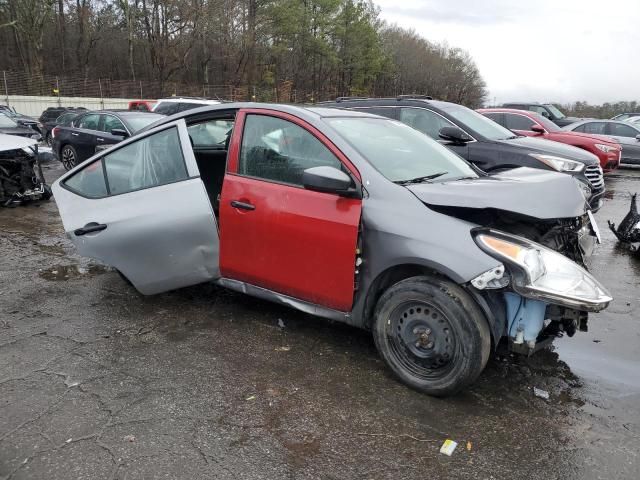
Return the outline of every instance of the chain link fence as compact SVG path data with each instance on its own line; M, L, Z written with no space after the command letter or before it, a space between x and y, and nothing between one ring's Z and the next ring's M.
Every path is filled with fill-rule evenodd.
M0 80L0 92L5 100L12 96L42 96L63 98L67 97L84 97L104 99L114 98L123 99L152 99L181 96L201 97L234 101L247 101L293 103L313 102L319 100L324 100L338 96L336 92L300 92L293 88L291 81L286 81L273 88L261 88L253 86L218 85L206 84L189 84L177 82L165 82L141 80L116 80L108 78L85 78L77 76L57 76L53 75L33 76L23 73L3 71Z

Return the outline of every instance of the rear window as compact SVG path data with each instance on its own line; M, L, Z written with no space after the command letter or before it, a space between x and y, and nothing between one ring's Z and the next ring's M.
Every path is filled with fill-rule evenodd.
M130 128L130 130L134 133L138 131L163 117L159 114L149 113L141 113L143 114L133 116L129 115L124 117L125 121Z
M179 111L179 104L176 102L162 102L155 107L153 111L155 113L165 115L173 115Z

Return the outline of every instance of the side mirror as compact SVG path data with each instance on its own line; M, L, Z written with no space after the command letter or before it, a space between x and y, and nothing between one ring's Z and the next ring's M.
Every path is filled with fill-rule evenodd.
M532 125L530 128L530 130L536 133L541 135L545 133L546 132L544 128L542 126L538 125Z
M355 188L353 188L353 182L350 176L336 168L328 166L311 167L303 171L302 182L304 187L309 190L327 193L334 193L343 196L358 196Z
M128 137L129 135L127 131L123 129L112 129L110 133L111 133L111 135L117 136Z
M636 139L636 140L640 141L640 134L635 137Z
M460 144L464 144L471 141L473 139L459 128L452 126L447 126L440 129L439 133L439 137L445 140Z

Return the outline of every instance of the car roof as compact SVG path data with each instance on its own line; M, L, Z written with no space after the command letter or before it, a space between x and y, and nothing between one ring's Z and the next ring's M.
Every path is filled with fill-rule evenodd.
M222 103L221 100L201 98L199 97L173 97L169 98L159 99L155 101L158 103L199 103L205 105L213 105Z
M508 113L514 113L523 114L529 116L541 116L536 112L528 110L519 109L503 107L491 107L489 108L481 108L476 110L479 112L485 112Z
M152 112L141 111L122 109L105 109L101 110L91 110L84 112L78 112L78 114L112 114L116 116L123 117L128 117L146 115L152 114L157 115L162 115L160 114L155 114Z
M212 105L207 105L183 111L163 118L145 127L141 131L148 130L157 126L183 118L190 117L206 117L207 114L220 111L233 111L241 109L262 109L273 110L296 115L304 119L355 117L383 118L388 121L390 119L369 113L337 108L331 108L314 105L299 105L249 102L231 102Z

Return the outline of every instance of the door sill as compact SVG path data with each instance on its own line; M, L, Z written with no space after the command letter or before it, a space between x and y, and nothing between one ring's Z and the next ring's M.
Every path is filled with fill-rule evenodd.
M350 312L344 312L315 304L266 289L258 286L232 279L226 278L219 278L215 283L232 290L276 303L288 306L297 310L313 315L345 323L350 323L351 316Z

